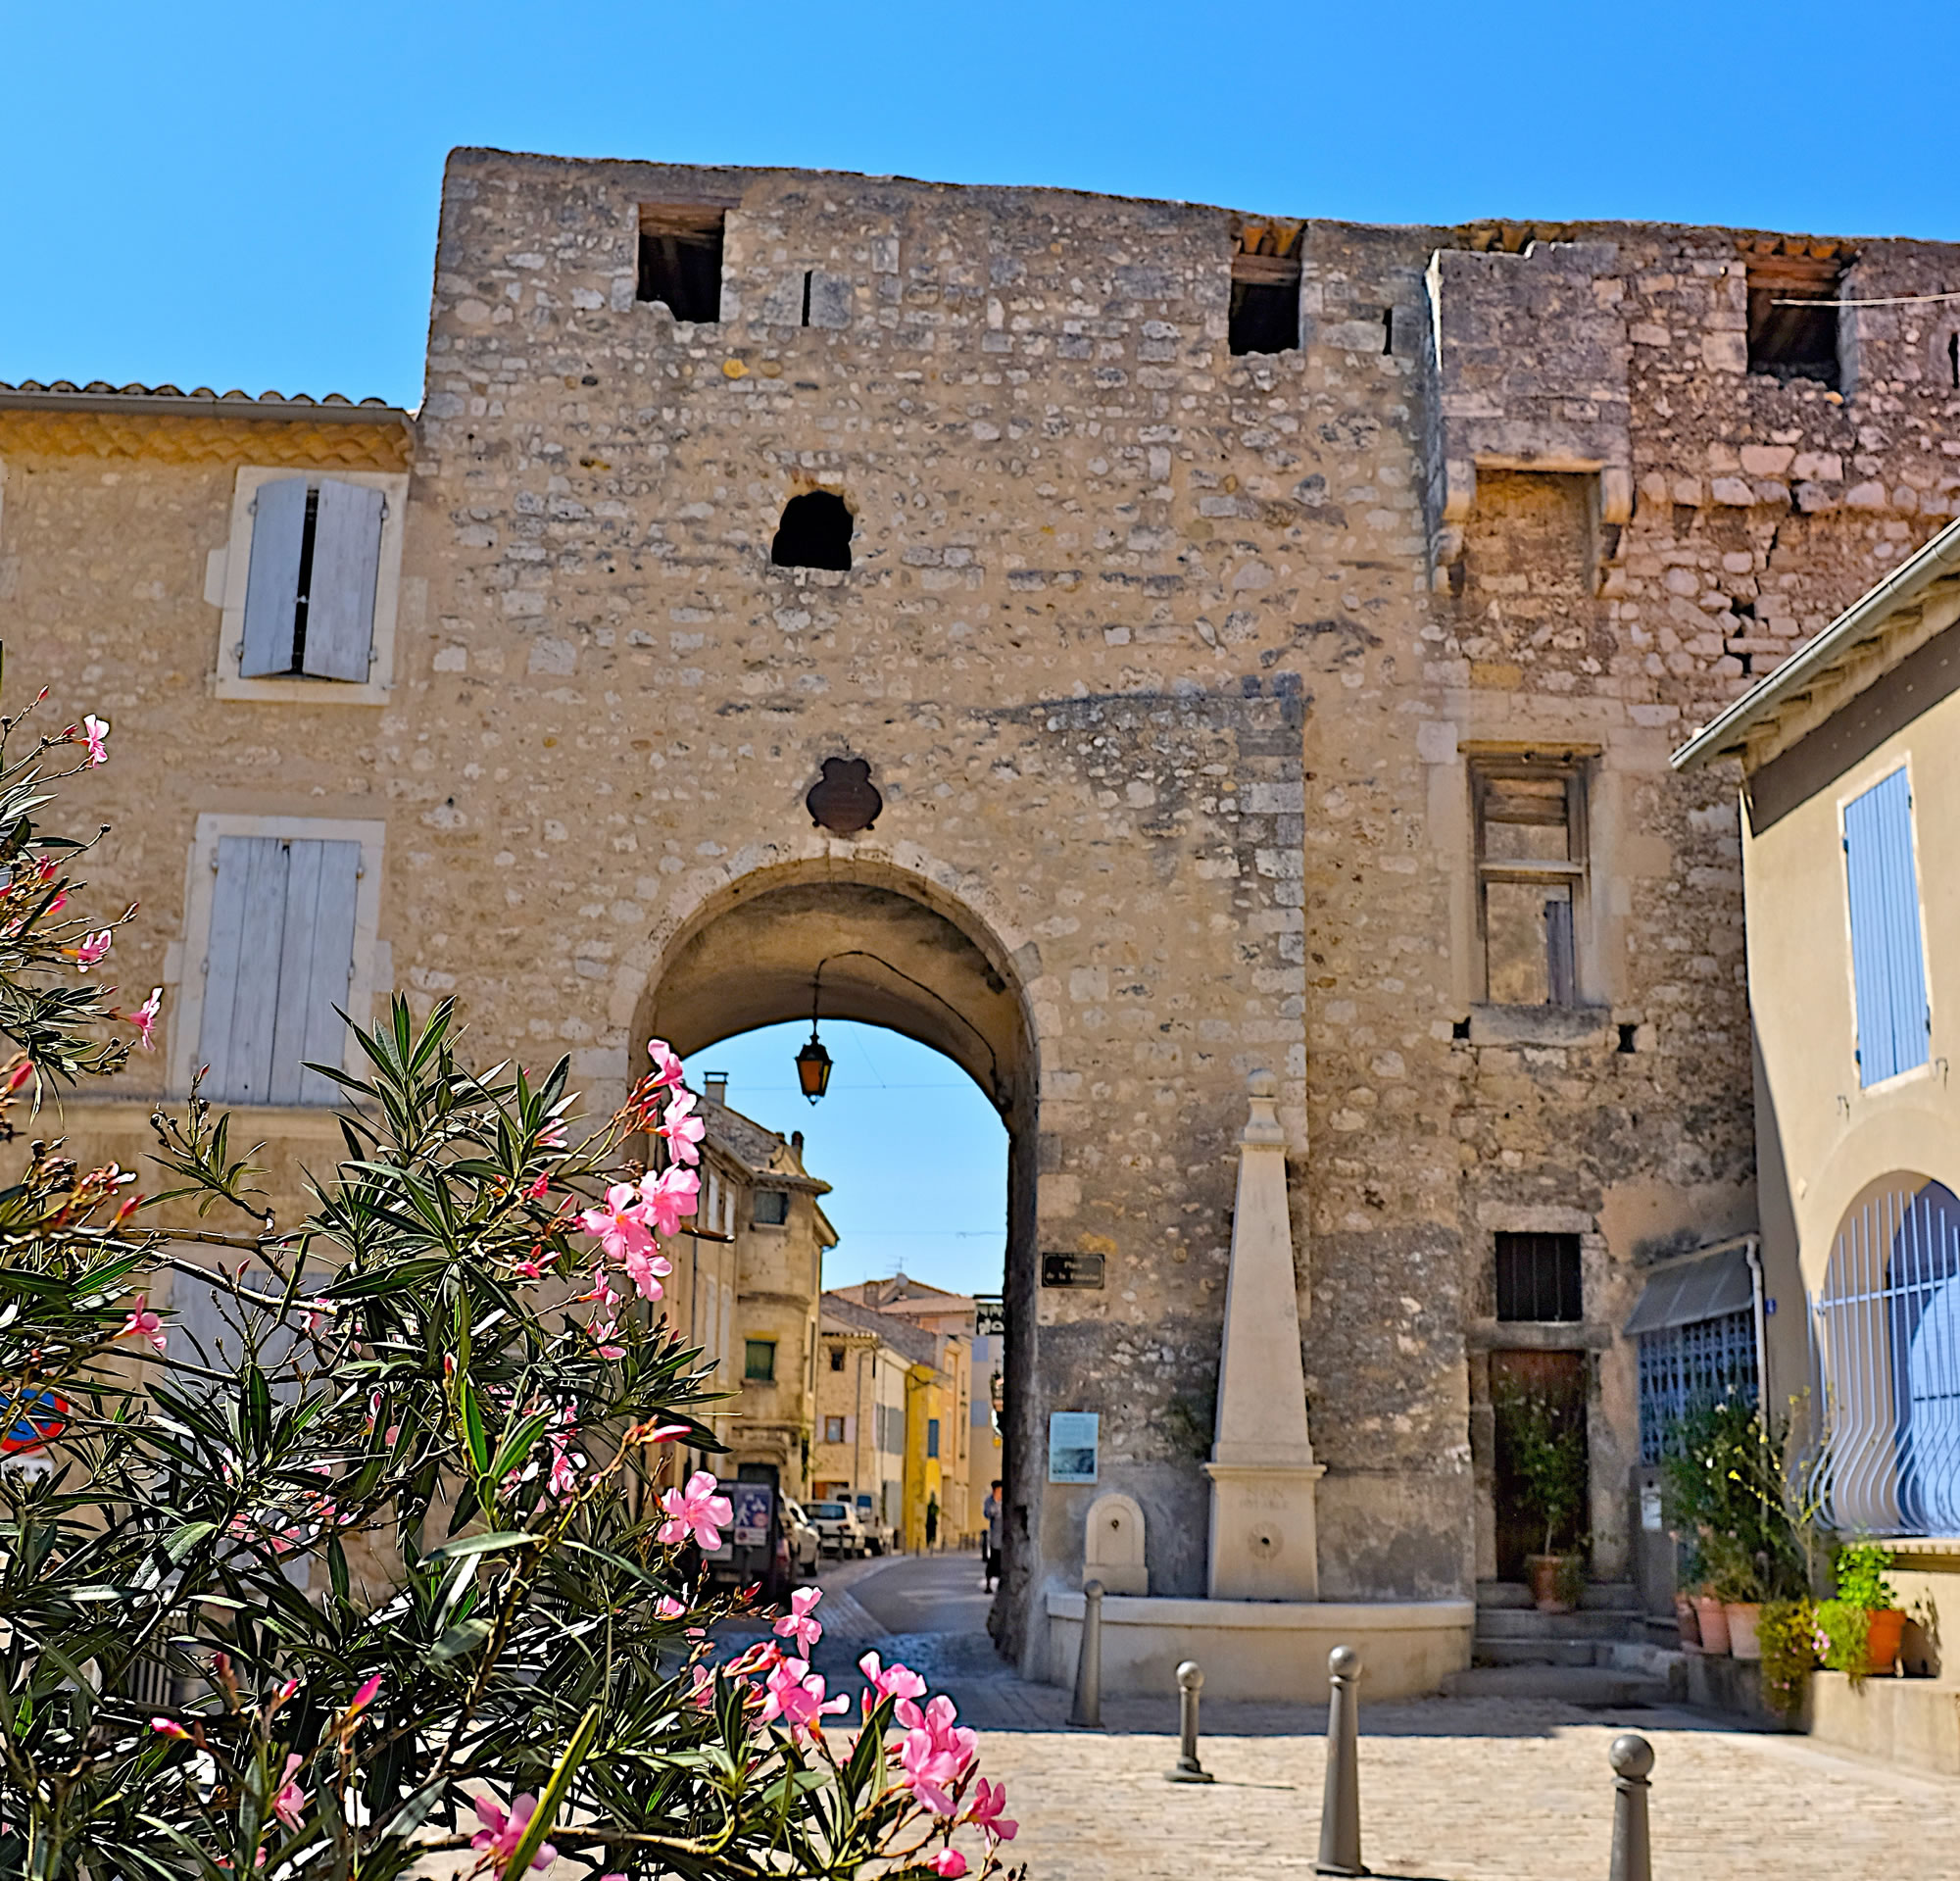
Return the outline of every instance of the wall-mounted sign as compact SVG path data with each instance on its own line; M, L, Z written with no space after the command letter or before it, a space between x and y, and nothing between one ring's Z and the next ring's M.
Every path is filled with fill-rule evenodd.
M729 1537L737 1547L766 1546L769 1539L769 1532L774 1510L774 1490L767 1484L737 1482L725 1486L733 1509Z
M1101 1289L1104 1286L1105 1258L1102 1253L1044 1253L1041 1257L1041 1285L1048 1288L1078 1288Z
M977 1337L1004 1337L1006 1326L1004 1303L1000 1296L975 1295L975 1332Z
M1073 1411L1051 1411L1050 1418L1048 1478L1051 1483L1095 1484L1098 1478L1100 1413Z

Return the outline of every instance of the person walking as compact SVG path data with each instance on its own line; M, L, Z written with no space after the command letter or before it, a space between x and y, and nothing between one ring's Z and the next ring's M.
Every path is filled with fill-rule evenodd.
M995 1591L1001 1571L1004 1519L1001 1479L995 1479L981 1508L985 1523L984 1589L990 1593Z
M929 1553L936 1547L940 1516L940 1508L937 1494L929 1496L925 1511L924 1529L926 1549Z

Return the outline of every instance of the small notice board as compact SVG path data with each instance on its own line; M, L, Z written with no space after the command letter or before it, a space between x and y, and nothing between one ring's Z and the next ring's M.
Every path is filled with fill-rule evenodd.
M1098 1481L1100 1413L1078 1411L1052 1411L1050 1415L1048 1480L1052 1483L1094 1484Z

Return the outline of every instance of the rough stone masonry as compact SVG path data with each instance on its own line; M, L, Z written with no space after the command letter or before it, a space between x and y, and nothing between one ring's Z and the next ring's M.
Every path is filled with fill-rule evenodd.
M174 455L51 410L0 411L0 591L14 667L117 721L99 879L147 903L124 975L179 993L202 969L186 873L202 814L369 818L385 832L367 983L458 998L483 1056L570 1050L595 1109L624 1088L656 1024L691 1052L745 1024L806 1016L818 959L838 1013L899 1024L955 1055L995 1097L1011 1133L1008 1641L1038 1649L1045 1591L1078 1582L1088 1488L1046 1483L1046 1413L1099 1411L1102 1478L1144 1510L1152 1593L1202 1592L1208 1453L1237 1133L1251 1069L1282 1078L1327 1599L1460 1594L1498 1563L1488 1355L1536 1348L1584 1355L1596 1573L1620 1571L1637 1437L1635 1360L1619 1333L1647 1261L1754 1226L1753 1153L1736 812L1728 784L1667 771L1680 735L1795 648L1955 511L1960 484L1960 303L1838 306L1960 288L1960 251L1665 226L1377 228L1071 193L460 151L445 185L424 402L408 437L398 631L369 704L227 690L206 559L232 541L235 477L263 445ZM1577 1237L1578 1315L1498 1318L1497 1237ZM787 504L821 491L849 511L849 569L773 563ZM859 835L813 830L805 795L837 756L865 759L884 809ZM74 1136L128 1147L148 1061L115 1103L76 1112ZM331 1142L301 1114L262 1114L283 1180ZM1042 1286L1046 1253L1103 1257L1102 1287Z

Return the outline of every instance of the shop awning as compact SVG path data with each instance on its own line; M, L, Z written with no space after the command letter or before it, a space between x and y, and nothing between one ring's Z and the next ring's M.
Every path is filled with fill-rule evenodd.
M1753 1309L1752 1279L1744 1246L1739 1243L1669 1263L1651 1274L1623 1332L1630 1337L1723 1317Z

